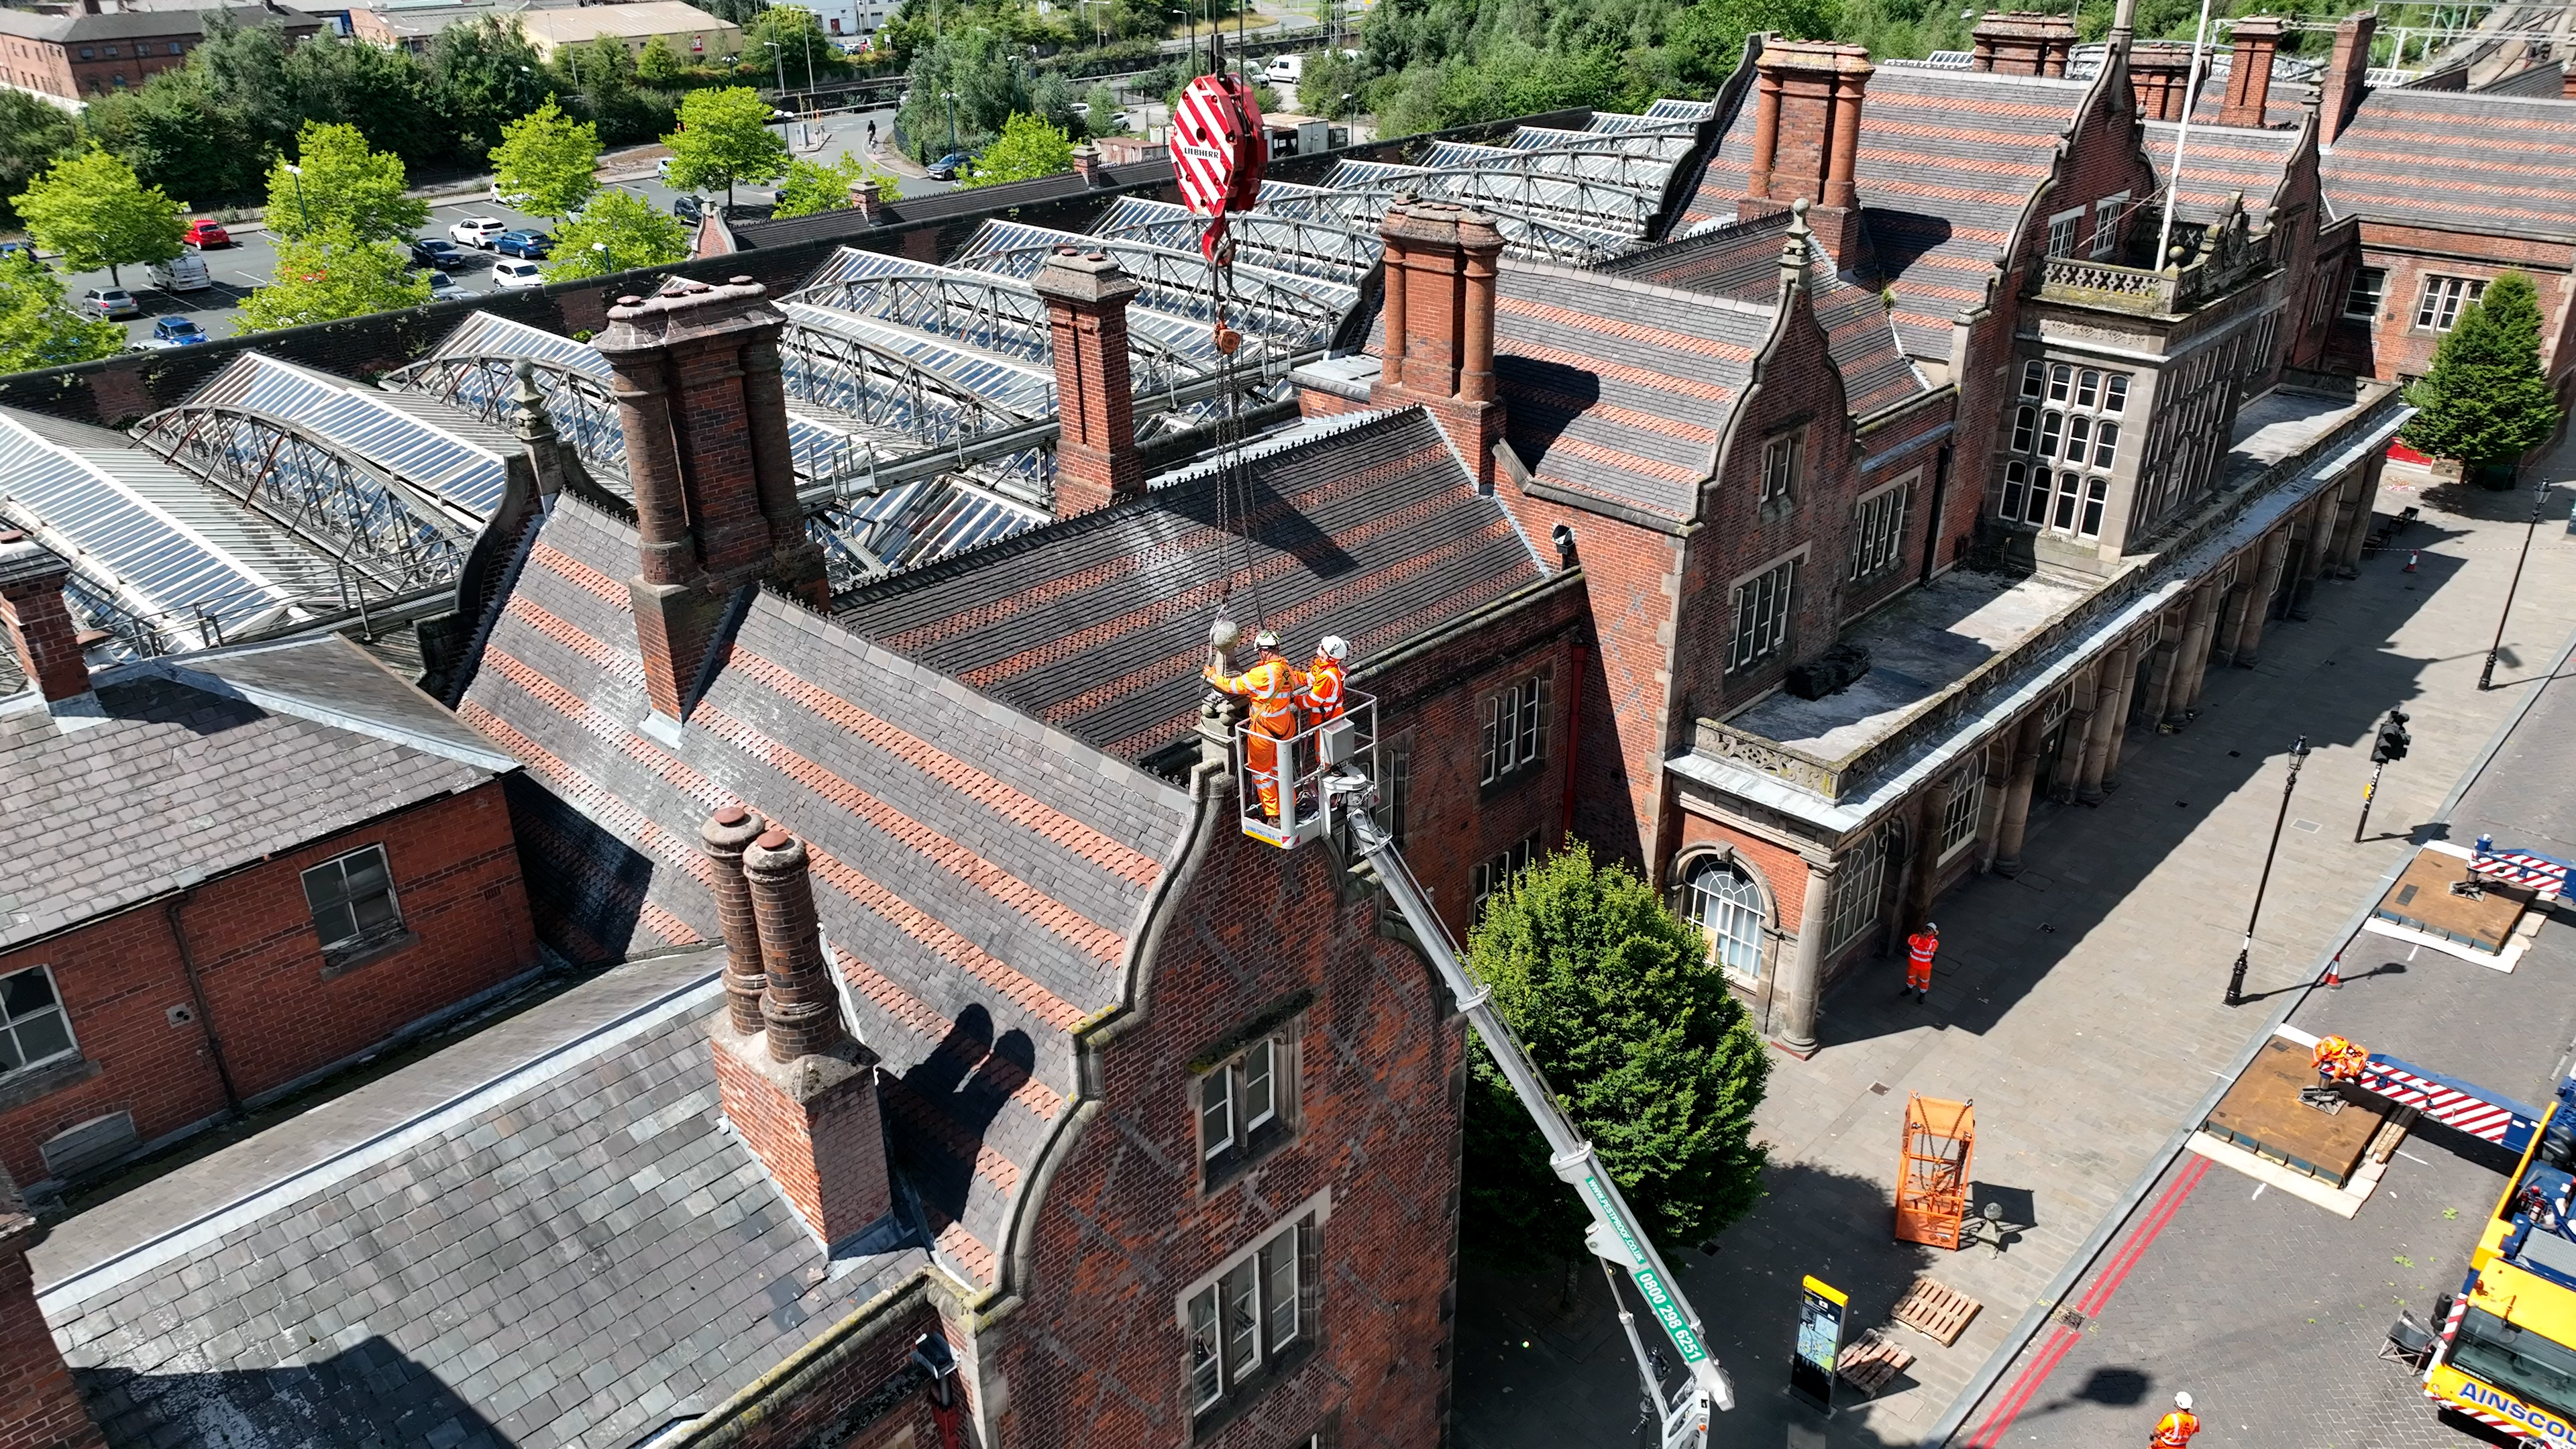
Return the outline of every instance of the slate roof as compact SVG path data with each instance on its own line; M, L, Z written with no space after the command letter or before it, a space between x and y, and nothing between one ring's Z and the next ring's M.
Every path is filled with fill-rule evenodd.
M1678 521L1695 513L1698 485L1713 471L1716 446L1734 402L1749 384L1751 362L1773 323L1777 302L1768 296L1756 302L1505 258L1497 280L1495 367L1513 450L1536 478L1588 496ZM1775 288L1777 243L1772 246Z
M2323 161L2323 187L2334 214L2384 222L2425 224L2483 234L2576 234L2576 101L2382 88L2371 91Z
M513 763L344 638L324 638L160 660L102 673L97 695L106 720L67 732L30 690L0 706L0 857L12 865L0 889L0 948L14 946L174 889L184 875L217 873L326 836L402 807L481 784Z
M243 1193L228 1180L238 1157L293 1152L262 1135L143 1189L167 1199L176 1220L65 1264L66 1241L100 1236L75 1217L47 1248L40 1305L113 1449L273 1449L327 1445L352 1449L546 1449L570 1444L625 1449L676 1417L712 1408L924 1263L919 1249L854 1260L830 1278L823 1252L744 1141L722 1124L706 1023L721 1008L714 953L700 953L677 988L585 1033L566 1033L460 1094L437 1080L482 1044L471 1039L307 1115L353 1120L357 1145L291 1157ZM586 986L506 1024L520 1035L587 1010Z
M1836 275L1829 252L1812 235L1807 243L1812 304L1844 384L1849 412L1862 417L1928 390L1928 385L1906 357L1879 294ZM1604 263L1599 271L1640 281L1766 304L1778 294L1780 253L1791 215L1784 212L1711 231Z
M1346 636L1358 661L1449 623L1543 578L1528 545L1495 498L1479 495L1437 427L1418 408L1306 425L1247 453L1254 524L1250 539L1221 530L1219 478L1204 467L1158 482L1143 499L1060 523L854 591L835 610L844 625L1118 758L1141 759L1182 738L1197 720L1208 626L1230 585L1233 617L1249 621L1254 611L1302 647L1326 632Z
M1871 77L1863 110L1856 180L1880 279L1896 293L1891 319L1910 356L1948 359L1953 317L1984 300L1985 285L2027 204L2050 170L2059 138L2070 130L2088 82L1916 67L1881 66ZM1755 107L1741 104L1711 154L1679 229L1734 217L1747 181Z
M2242 192L2250 223L2262 225L2288 179L2289 167L2298 150L2300 134L2297 130L2225 128L2195 122L2185 141L2183 183L2176 200L2176 214L2179 219L2204 222L2216 219L2231 193ZM2177 124L2151 121L2144 123L2143 144L2161 185L2170 185Z
M569 497L544 522L459 713L527 766L533 785L513 795L534 907L550 934L606 959L721 938L696 837L710 811L739 800L807 842L823 931L849 990L855 1027L889 1072L885 1103L898 1176L910 1186L944 1262L969 1280L993 1284L1011 1210L1075 1087L1070 1027L1124 1000L1126 955L1157 884L1175 863L1192 809L1181 792L765 590L750 602L722 670L695 709L676 750L639 730L647 709L627 586L639 553L633 526ZM1031 593L1034 576L1012 569L978 585L986 601Z
M180 10L116 11L98 14L45 15L17 9L0 9L0 34L62 43L198 36L203 34L203 11L222 11L244 29L272 24L297 35L318 28L321 22L316 16L259 5L213 6Z

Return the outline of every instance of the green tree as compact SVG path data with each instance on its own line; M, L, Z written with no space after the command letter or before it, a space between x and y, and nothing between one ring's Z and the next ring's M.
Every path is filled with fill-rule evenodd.
M411 51L340 37L326 31L291 47L283 56L282 75L291 106L306 121L345 122L357 127L370 147L393 154L411 168L448 162L454 157L453 127L433 102L430 73Z
M435 95L451 119L468 153L481 154L500 143L503 124L535 109L542 98L542 64L515 16L502 15L451 25L440 32L432 48L430 70Z
M560 281L677 262L690 255L690 231L679 219L663 212L633 192L611 187L600 192L580 217L559 228L557 248L540 270L547 281Z
M428 221L427 203L404 195L408 180L401 157L372 150L356 125L307 122L300 133L296 162L279 159L269 171L266 218L271 232L292 239L340 227L365 240L408 238Z
M57 161L12 201L41 248L61 253L67 270L86 271L105 266L121 287L121 265L166 260L182 251L184 227L177 204L157 187L144 186L124 161L95 146L86 152Z
M651 38L636 59L635 74L640 81L649 85L665 86L680 81L687 74L687 63L667 43L663 37L657 35Z
M1300 108L1307 113L1329 119L1345 119L1356 111L1359 97L1370 77L1364 61L1343 55L1339 50L1329 49L1306 58L1298 92ZM1342 98L1346 95L1352 98L1347 104Z
M536 111L504 125L502 143L489 152L497 188L502 195L522 197L519 209L538 216L561 220L581 208L598 189L596 170L601 149L595 125L567 117L551 94Z
M118 323L78 315L65 305L62 279L37 260L20 251L0 259L0 374L90 361L119 353L125 346L125 331Z
M71 152L77 144L77 129L71 114L22 90L0 89L0 197L11 197L22 191L36 174L57 159ZM15 219L12 213L0 215L0 220Z
M256 332L317 323L424 304L430 299L428 277L411 272L406 256L388 243L362 238L341 222L298 238L282 240L277 249L272 284L255 290L240 305L238 326L242 332Z
M989 25L951 27L944 37L915 54L907 73L908 91L897 121L903 135L911 142L915 159L927 162L949 150L952 95L956 147L972 155L992 141L1009 117L1032 110L1027 81L1002 33Z
M791 162L778 194L774 215L784 219L852 206L851 189L863 182L870 186L890 189L899 184L893 175L869 164L864 157L853 152L830 164L798 159Z
M664 138L674 157L668 179L672 185L686 191L724 187L730 206L736 182L746 180L766 180L783 174L790 159L788 148L769 122L770 106L750 87L732 87L691 92L683 101L679 112L680 130Z
M125 161L145 183L179 191L185 199L204 202L258 195L273 148L233 109L217 102L204 76L192 66L155 75L140 89L100 97L89 105L83 121L90 139Z
M1470 936L1470 965L1557 1095L1559 1106L1590 1141L1657 1243L1672 1252L1704 1240L1748 1212L1759 1195L1764 1153L1750 1138L1770 1065L1763 1045L1696 928L1672 915L1649 885L1621 863L1597 864L1584 846L1573 844L1515 878L1487 907ZM1543 1140L1481 1042L1469 1049L1461 1242L1483 1260L1521 1271L1582 1256L1586 1212L1551 1169Z
M1775 32L1789 39L1833 39L1841 14L1835 0L1701 0L1677 12L1667 32L1677 74L1687 85L1713 89L1738 68L1747 38L1754 33Z
M1106 83L1094 83L1084 95L1084 102L1088 108L1085 128L1092 137L1116 134L1119 128L1116 118L1121 109L1115 89Z
M2468 465L2511 464L2555 435L2562 412L2538 358L2541 319L2535 285L2521 272L2505 272L2488 285L2479 301L2467 308L2441 342L2429 373L2409 389L2408 399L2418 410L2400 434L2411 447Z
M1014 115L1007 120L1000 135L959 178L960 187L979 187L1057 174L1071 169L1073 146L1067 134L1033 115Z
M791 87L813 89L815 75L835 75L847 67L842 56L812 10L792 5L772 5L745 29L744 56L770 69L773 76L782 68ZM778 45L777 59L773 62L769 42Z

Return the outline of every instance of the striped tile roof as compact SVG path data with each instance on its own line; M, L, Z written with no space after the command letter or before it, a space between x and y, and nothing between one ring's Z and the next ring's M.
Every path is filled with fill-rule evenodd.
M1879 274L1896 295L1891 320L1910 355L1948 358L1952 318L1984 299L1986 281L2034 192L2049 173L2059 139L2070 130L2088 84L2079 81L1887 65L1871 76L1863 112L1856 178ZM1749 172L1755 108L1742 104L1713 150L1682 223L1683 228L1734 218Z
M1879 295L1834 274L1829 253L1811 236L1809 281L1815 310L1842 378L1849 412L1863 416L1927 390L1927 384L1906 357ZM1784 211L1746 223L1722 227L1604 264L1604 273L1766 305L1778 294L1781 245L1791 217Z
M1140 760L1186 737L1198 718L1208 628L1222 600L1236 619L1261 618L1301 646L1328 632L1344 636L1362 660L1469 614L1542 578L1528 544L1493 497L1479 495L1438 428L1418 409L1306 425L1250 456L1251 538L1243 539L1241 484L1228 511L1215 473L1202 469L1160 482L1142 499L1048 527L854 591L839 602L838 619L856 633L1118 758Z
M2290 164L2298 153L2299 130L2223 128L2196 123L2184 140L2183 181L2176 198L2176 215L2185 220L2210 221L2219 215L2231 193L2242 194L2250 222L2261 226L2288 179ZM2144 123L2143 145L2156 170L2159 184L2171 185L2177 124L2151 121Z
M2334 214L2376 221L2424 224L2479 233L2576 235L2576 101L2384 88L2370 92L2323 162L2323 187Z
M1124 960L1153 888L1174 862L1189 807L1178 791L770 593L757 595L676 751L637 729L647 710L626 581L638 554L632 526L569 498L545 521L459 713L523 762L540 785L514 798L534 907L555 934L608 958L720 938L696 831L712 809L737 801L764 813L808 842L824 934L851 992L859 1033L889 1068L886 1113L898 1167L920 1202L944 1262L978 1282L993 1284L1012 1206L1075 1085L1071 1026L1125 999Z
M1769 298L1753 302L1591 272L1505 260L1498 277L1495 367L1513 449L1537 478L1584 495L1678 520L1694 514L1698 487L1713 469L1715 449L1732 405L1749 383L1751 361L1771 326L1775 306Z

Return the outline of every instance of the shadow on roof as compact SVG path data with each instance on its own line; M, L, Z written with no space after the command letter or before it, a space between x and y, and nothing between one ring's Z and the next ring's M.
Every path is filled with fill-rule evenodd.
M1232 508L1219 476L1211 475L1179 486L1155 489L1147 496L1163 509L1214 530L1238 536L1248 533L1258 543L1293 557L1319 578L1334 578L1355 571L1359 563L1292 502L1280 494L1260 467L1245 467L1246 488L1233 491Z
M950 1031L928 1057L900 1076L901 1085L920 1105L954 1128L962 1142L980 1145L1005 1102L1035 1074L1034 1043L1024 1031L1013 1029L994 1036L995 1023L986 1007L972 1003L959 1012ZM905 1176L934 1222L963 1220L976 1168L977 1152L905 1151L906 1145L924 1145L911 1135L895 1138Z
M1600 376L1593 370L1506 353L1495 357L1496 381L1509 394L1508 434L1524 466L1535 472L1541 470L1547 453L1569 424L1600 402Z
M436 1375L378 1334L306 1364L285 1364L266 1370L138 1373L120 1368L76 1369L81 1394L97 1409L109 1445L120 1446L178 1442L251 1445L301 1443L328 1444L350 1449L404 1449L425 1444L447 1449L507 1449L515 1441L450 1390Z
M1948 219L1928 214L1864 206L1863 211L1877 268L1882 276L1890 279L1903 276L1922 256L1948 243L1954 232Z

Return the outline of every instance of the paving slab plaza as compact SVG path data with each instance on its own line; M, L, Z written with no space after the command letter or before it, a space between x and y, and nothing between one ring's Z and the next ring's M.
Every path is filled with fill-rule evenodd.
M1917 1446L1933 1433L2008 1347L2035 1306L2055 1307L2096 1229L2108 1230L2250 1043L2310 981L2376 882L2440 830L2435 813L2576 629L2576 547L2561 486L2532 543L2491 690L2475 688L2533 508L2534 493L2462 490L2392 464L2377 507L2423 509L2400 549L2363 561L2358 580L2320 584L2310 621L2271 624L2256 668L2213 670L2198 719L2171 737L2133 729L2117 792L2099 807L2033 804L2022 876L1977 878L1937 903L1944 943L1928 1005L1900 998L1901 959L1872 962L1830 995L1813 1060L1778 1055L1757 1128L1770 1153L1764 1201L1714 1245L1672 1262L1736 1385L1739 1407L1718 1419L1711 1443L1760 1446ZM1586 1264L1570 1279L1513 1280L1470 1267L1462 1278L1457 1340L1455 1437L1471 1449L1646 1444L1637 1379L1598 1271ZM2251 1257L2193 1283L2181 1272L2155 1342L2116 1347L2094 1333L2051 1374L2009 1439L2147 1435L2146 1395L2172 1392L2150 1348L2196 1343L2193 1363L2282 1376L2276 1393L2312 1419L2227 1420L2274 1427L2200 1443L2319 1444L2327 1422L2429 1421L2392 1388L2383 1413L2358 1398L2302 1391L2271 1337L2232 1343L2193 1324L2224 1324L2267 1272ZM1785 1383L1802 1277L1811 1273L1850 1294L1849 1333L1880 1325L1914 1278L1925 1274L1984 1303L1953 1346L1894 1329L1915 1362L1871 1399L1852 1392L1829 1421L1787 1398ZM1908 1093L1975 1102L1975 1195L2011 1202L2024 1229L2003 1250L1938 1251L1892 1242L1892 1195ZM2551 969L2545 956L2509 976L2443 957L2368 978L2311 1008L2327 1023L2381 1001L2460 977L2461 1010L2494 1013L2530 1038L2523 1058L2494 1051L2467 1025L2412 1037L2427 1055L2466 1068L2510 1066L2528 1094L2569 1040L2568 1022L2510 1003ZM2446 1158L2411 1143L2359 1223L2373 1231L2418 1196L2460 1208L2456 1237L2484 1210ZM2353 1228L2322 1213L2217 1173L2197 1184L2166 1232L2187 1243L2200 1210L2278 1215L2325 1244ZM2222 1001L2282 794L2288 748L2303 733L2310 744L2274 864L2241 1007ZM2447 1243L2384 1277L2396 1283L2348 1328L2375 1343L2402 1296L2425 1302L2463 1270L2463 1250ZM2555 797L2556 735L2524 730L2478 803ZM2413 751L2383 777L2366 841L2352 841L2377 720L2394 704L2412 715ZM2576 447L2560 447L2537 475L2576 479ZM2123 1297L2163 1271L2156 1256Z

